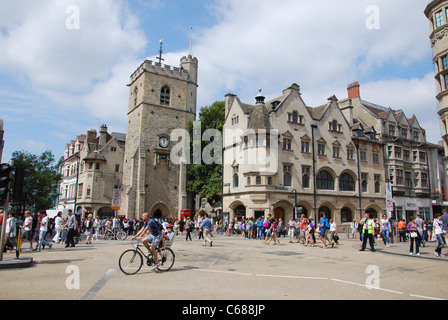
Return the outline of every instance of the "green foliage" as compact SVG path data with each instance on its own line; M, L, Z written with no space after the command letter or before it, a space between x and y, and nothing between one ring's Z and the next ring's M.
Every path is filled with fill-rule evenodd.
M203 164L193 164L188 171L189 176L188 189L190 191L199 194L201 198L207 198L209 201L214 200L219 200L222 193L222 165L214 164L208 165L201 163ZM208 129L214 129L219 130L222 135L225 118L225 101L219 101L214 103L210 106L201 108L199 116L199 120L201 123L201 135ZM193 123L188 123L188 129L191 139L193 139ZM202 142L201 147L201 151L205 148L209 142Z
M21 204L32 206L38 210L44 210L49 208L58 193L58 184L62 178L58 171L53 154L49 151L45 151L39 156L31 154L25 151L15 151L12 155L12 159L14 162L14 166L24 166L27 171L25 178L25 183L23 197L21 200ZM11 204L15 205L18 203L13 203Z

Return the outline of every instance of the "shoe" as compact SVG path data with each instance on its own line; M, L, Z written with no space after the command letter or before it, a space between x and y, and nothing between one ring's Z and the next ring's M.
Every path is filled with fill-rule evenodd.
M376 252L376 250L374 249L369 250L372 252Z
M437 258L438 257L440 256L435 250L434 253Z
M412 251L411 253L410 251L410 255L413 255Z
M420 253L415 254L418 256L420 256Z
M153 269L157 269L159 266L159 264L158 263L154 263L153 268Z
M213 243L213 241L210 242L210 247L212 247Z

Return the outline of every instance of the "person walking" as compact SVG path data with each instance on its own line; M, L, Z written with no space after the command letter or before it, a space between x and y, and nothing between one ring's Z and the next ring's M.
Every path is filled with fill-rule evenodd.
M386 214L383 214L381 221L381 236L383 240L383 242L386 247L390 247L390 240L389 242L390 235L391 225L390 227L390 222L387 218Z
M328 219L326 218L326 214L324 213L321 219L319 226L319 237L322 242L323 242L323 246L320 247L322 248L327 248L326 237L327 232L330 226Z
M400 242L406 242L406 227L405 222L401 219L398 223L399 243Z
M293 243L295 237L295 233L296 231L297 225L296 221L295 221L293 216L292 215L288 223L288 233L290 238L290 242L288 243Z
M207 242L210 243L210 247L212 247L213 243L213 242L210 238L210 234L213 230L212 222L211 221L208 217L208 214L206 214L204 219L202 221L200 227L202 230L204 238L203 246L206 246Z
M31 212L27 210L26 212L25 210L25 216L24 223L22 227L23 232L22 235L22 239L25 239L29 241L30 243L30 249L33 250L33 242L32 225L33 219L31 216Z
M85 235L87 236L86 240L86 244L92 244L91 240L92 240L94 232L93 224L94 226L93 214L89 214L85 223Z
M360 223L362 226L362 245L360 250L358 251L365 251L367 243L367 240L369 240L370 249L373 253L374 252L376 251L374 247L374 239L375 231L374 220L370 218L370 214L366 213L364 218L362 219Z
M37 248L32 251L35 251L40 252L42 248L42 245L49 246L49 250L50 249L52 248L52 244L45 240L45 237L47 233L48 229L49 218L48 217L46 213L46 211L41 211L40 216L38 220L38 224L40 225L39 230L39 240Z
M352 238L354 239L356 235L358 232L358 223L355 218L351 224L351 230Z
M414 246L415 248L415 255L420 256L419 250L420 246L420 242L421 240L416 223L415 224L415 219L414 217L410 217L410 221L407 226L407 228L406 228L410 235L410 255L414 255Z
M74 215L71 209L68 209L68 214L66 226L67 230L67 237L66 241L65 248L71 247L75 247L75 240L74 242L75 233L77 225L76 217Z
M337 232L337 226L336 222L334 222L331 218L330 221L330 227L328 232L329 240L331 243L331 247L333 248L335 244L339 244L338 243L337 237L338 239Z
M438 244L434 252L434 253L437 257L441 257L442 255L442 248L444 244L444 241L443 236L444 238L443 228L442 215L439 214L433 223L433 234L436 236Z
M62 223L62 213L63 212L59 211L56 216L54 221L55 225L55 229L56 233L52 241L56 243L58 243L61 241Z
M186 218L185 224L186 236L186 240L187 242L189 238L190 240L191 241L192 241L191 234L191 232L193 228L193 223L188 215Z

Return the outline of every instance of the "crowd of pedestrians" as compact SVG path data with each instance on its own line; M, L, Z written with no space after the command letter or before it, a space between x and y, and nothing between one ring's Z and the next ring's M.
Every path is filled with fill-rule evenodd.
M197 216L193 218L187 216L183 219L159 219L158 222L164 226L173 225L175 235L184 235L186 240L192 241L192 233L206 244L212 246L214 235L229 236L236 236L242 239L249 239L260 240L262 244L280 245L281 236L289 238L289 243L300 243L305 246L316 246L319 239L321 248L333 247L338 244L339 237L336 223L323 214L317 224L312 217L303 215L297 219L292 218L285 223L269 214L265 217L251 218L243 218L236 220L217 219L213 221L209 218ZM46 248L51 249L54 244L63 244L66 248L73 247L80 241L81 235L85 235L85 244L90 245L109 229L114 230L121 229L131 236L137 234L144 224L143 219L107 218L101 219L90 214L83 218L69 210L64 218L61 211L53 218L49 218L45 211L31 213L27 210L22 218L9 213L6 219L6 244L5 249L13 249L17 242L20 230L21 241L29 241L29 249L38 252ZM358 223L355 219L351 224L351 238L359 237L360 243L360 251L366 250L368 242L370 250L374 252L377 245L382 242L387 249L395 242L409 242L409 254L419 256L421 248L428 242L438 242L434 254L438 257L442 256L442 249L446 244L445 236L448 230L448 211L432 220L423 220L419 213L415 218L410 216L409 221L388 219L385 214L379 219L373 218L366 214ZM0 223L4 219L1 212Z

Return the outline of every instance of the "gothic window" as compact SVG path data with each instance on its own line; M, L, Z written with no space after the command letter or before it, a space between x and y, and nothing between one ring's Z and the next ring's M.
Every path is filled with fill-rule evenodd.
M292 185L292 173L291 175L292 170L292 166L288 165L284 165L283 167L284 177L284 186L287 187L291 187Z
M139 88L135 87L134 92L134 107L138 106L137 105L138 93L138 89Z
M169 106L170 104L170 88L168 86L164 86L161 90L161 93L160 104L165 106Z

